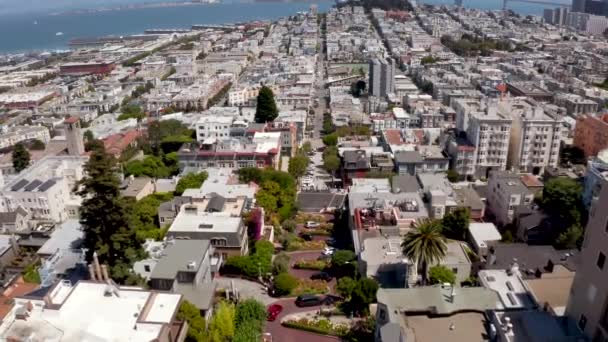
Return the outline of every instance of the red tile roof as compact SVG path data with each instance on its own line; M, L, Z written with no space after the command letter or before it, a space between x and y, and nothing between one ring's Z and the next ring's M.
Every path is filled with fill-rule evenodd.
M522 183L527 187L540 187L544 186L543 182L541 181L536 177L532 175L523 175L521 178Z

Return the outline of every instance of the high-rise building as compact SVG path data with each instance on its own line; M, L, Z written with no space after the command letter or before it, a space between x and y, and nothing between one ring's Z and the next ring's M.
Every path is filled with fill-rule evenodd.
M64 121L65 129L65 133L67 144L68 150L68 154L77 156L82 155L85 151L84 147L83 136L80 125L79 118L75 117L69 117Z
M584 12L587 13L597 15L607 15L608 13L608 1L604 0L586 0L585 3L584 8Z
M598 196L593 199L583 244L580 254L575 278L571 290L566 311L566 315L577 323L581 330L594 341L608 341L608 273L608 264L606 260L608 253L608 186L602 185ZM606 179L602 177L601 182L608 183Z
M572 12L585 12L585 6L586 0L572 0Z
M370 61L369 66L369 91L372 96L383 97L390 93L394 93L395 83L395 63L393 59L379 59L375 58Z

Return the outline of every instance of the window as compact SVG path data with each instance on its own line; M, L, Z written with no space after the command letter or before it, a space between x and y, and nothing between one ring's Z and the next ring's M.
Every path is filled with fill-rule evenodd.
M606 257L605 256L602 252L599 252L599 253L596 264L600 270L604 270L603 269L605 262Z
M452 268L452 271L455 275L458 274L458 268Z
M144 268L145 272L150 272L151 270L150 265L144 265Z

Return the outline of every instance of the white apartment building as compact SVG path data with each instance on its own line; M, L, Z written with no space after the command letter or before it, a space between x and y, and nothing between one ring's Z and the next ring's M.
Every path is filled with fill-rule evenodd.
M81 199L71 193L76 182L83 178L84 172L83 167L89 157L73 156L56 156L44 158L20 173L18 177L7 183L0 190L0 211L11 212L20 207L29 212L33 219L50 220L56 222L62 222L69 218L77 217Z
M122 287L115 285L109 279L110 285L104 280L98 282L81 281L74 285L67 279L52 287L44 299L24 296L15 298L13 306L0 325L0 340L5 341L131 341L135 342L154 341L165 341L176 342L185 340L188 325L175 319L182 298L181 294L149 291L139 287Z
M490 171L495 170L506 170L512 120L511 117L498 113L498 106L490 104L474 99L458 99L454 101L454 105L456 112L456 126L458 130L466 132L467 138L475 148L475 152L476 177L487 178Z
M229 106L255 106L255 102L260 90L262 86L259 83L254 85L239 85L232 88L228 93L228 102ZM277 85L266 85L272 90L275 95L279 93L280 89Z
M557 166L561 139L561 120L546 113L541 107L531 103L525 98L508 98L497 103L499 113L506 117L511 115L512 123L510 132L509 151L507 162L507 167L515 171L524 172L531 172L537 174L543 173L547 166Z
M200 142L204 141L210 138L225 138L229 136L230 130L234 121L234 117L229 116L223 117L219 116L204 116L199 119L196 124L196 130L197 140Z
M18 143L23 141L37 139L41 141L46 144L50 141L50 136L49 131L46 127L42 126L18 126L10 129L10 131L4 132L0 135L0 148L6 148L14 145Z

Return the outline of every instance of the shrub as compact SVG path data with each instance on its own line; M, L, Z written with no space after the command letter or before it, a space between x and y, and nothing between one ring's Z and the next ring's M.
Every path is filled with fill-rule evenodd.
M432 284L436 284L447 283L454 284L456 280L456 277L453 271L452 271L446 267L441 265L430 267L429 272L429 279Z
M289 270L289 265L290 259L288 255L283 252L277 254L274 259L273 262L273 274L275 275L288 272Z
M324 270L328 266L326 261L322 260L299 260L294 264L295 268L300 269L319 270Z
M300 279L298 284L296 288L292 290L291 295L313 294L323 294L328 293L329 289L328 287L328 283L322 280Z
M291 232L295 231L296 227L297 224L295 220L294 220L288 219L290 220L285 220L282 224L283 229L284 229L289 232Z
M291 293L298 285L298 281L299 280L287 273L281 273L275 277L274 284L275 293L278 295L286 295Z

